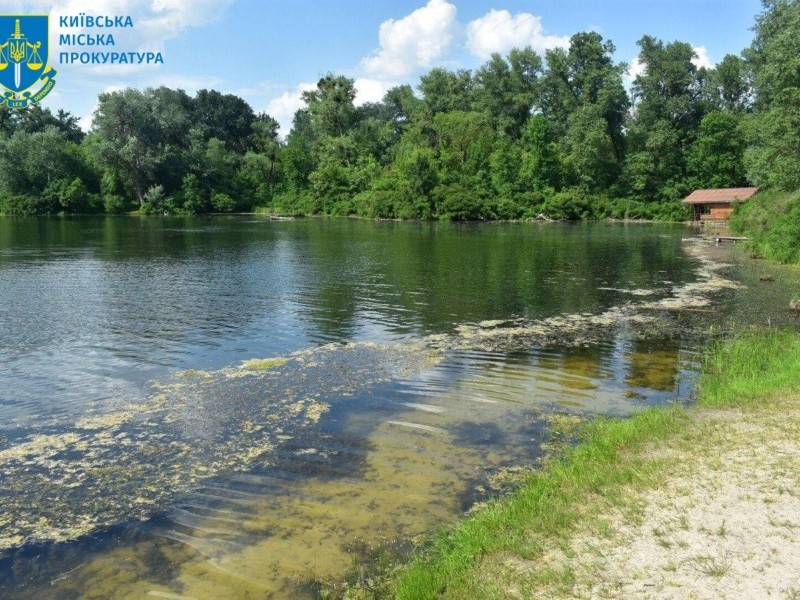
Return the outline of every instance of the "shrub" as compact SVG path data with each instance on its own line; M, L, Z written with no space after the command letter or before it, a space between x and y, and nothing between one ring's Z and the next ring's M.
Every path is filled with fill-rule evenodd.
M236 202L228 195L224 193L214 193L212 196L211 203L214 211L221 213L228 213L233 212L236 208Z

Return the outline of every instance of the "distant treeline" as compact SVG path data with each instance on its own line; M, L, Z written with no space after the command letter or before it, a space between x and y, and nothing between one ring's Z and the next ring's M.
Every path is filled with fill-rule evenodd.
M321 214L424 219L510 219L543 216L556 219L645 218L682 219L687 215L676 201L695 188L754 185L791 191L800 185L800 0L764 0L764 11L756 17L753 44L739 56L727 55L714 69L698 68L691 44L641 37L639 61L643 68L633 80L629 94L623 81L626 65L613 62L614 44L593 31L573 35L568 49L550 49L542 57L529 48L513 50L505 57L495 54L476 71L433 69L420 79L417 95L409 84L395 87L378 103L355 106L354 80L330 73L302 97L306 105L295 113L293 129L284 142L278 135L278 123L266 113L256 114L241 97L203 89L194 96L167 87L101 93L90 133L82 132L72 114L38 108L0 111L0 211L7 214L156 212L195 213L263 210L287 214Z

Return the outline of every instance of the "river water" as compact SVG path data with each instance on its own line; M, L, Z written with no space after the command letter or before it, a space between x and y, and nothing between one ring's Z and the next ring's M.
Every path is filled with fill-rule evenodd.
M574 422L598 415L627 415L641 408L690 398L702 349L716 335L753 323L797 326L784 308L796 285L796 274L749 259L745 253L700 242L683 226L602 224L497 224L465 225L324 220L271 221L251 216L207 219L76 218L72 219L0 219L0 596L12 598L312 598L323 582L334 582L382 550L403 554L428 532L498 492L519 466L535 464ZM776 276L768 285L758 280L767 270Z

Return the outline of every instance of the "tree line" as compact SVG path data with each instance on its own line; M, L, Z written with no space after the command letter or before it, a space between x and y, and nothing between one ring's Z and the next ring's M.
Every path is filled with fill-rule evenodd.
M691 44L645 36L638 41L641 70L626 90L625 64L614 62L614 44L595 32L578 32L567 47L548 50L541 56L528 47L494 55L476 71L435 68L420 78L417 93L409 84L391 88L380 102L356 106L354 80L330 73L303 95L304 106L296 112L290 134L282 141L274 118L254 111L241 97L203 89L193 96L171 88L128 89L100 94L90 133L82 132L73 114L39 108L0 111L0 211L9 214L163 212L176 214L262 210L285 214L361 215L366 217L467 220L544 217L556 219L644 218L683 219L685 209L677 202L694 188L757 185L779 189L800 189L800 0L764 0L763 12L756 17L753 43L738 56L729 54L713 69L695 66L696 56Z

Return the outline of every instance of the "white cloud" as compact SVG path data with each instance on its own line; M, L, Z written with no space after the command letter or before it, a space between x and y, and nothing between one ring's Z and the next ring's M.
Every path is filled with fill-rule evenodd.
M354 104L357 106L372 102L380 102L383 98L388 90L398 85L396 82L366 78L357 78L354 82L356 93Z
M433 62L441 58L450 48L453 42L456 25L456 6L444 0L429 0L427 4L399 20L389 19L381 24L379 34L380 47L370 55L362 60L361 65L365 72L371 76L387 79L407 76L417 68L430 66Z
M279 132L281 136L285 137L289 132L291 128L294 115L296 111L304 106L301 94L305 91L316 89L316 84L310 83L300 83L292 90L287 91L272 99L268 104L265 110L270 116L278 121L280 125Z
M538 52L557 47L567 48L569 44L569 36L558 36L546 34L541 22L541 18L530 13L519 13L513 17L508 10L498 10L492 9L482 17L471 21L467 26L467 47L470 52L480 58L485 59L495 52L504 53L516 47L530 46Z
M697 57L692 59L692 63L698 68L704 67L708 69L711 69L715 67L715 63L709 58L706 47L704 46L693 46L693 49L697 56Z
M623 83L626 88L630 92L634 81L637 76L645 74L647 66L646 63L641 62L638 56L629 61L627 69L622 75Z
M642 75L646 72L646 63L641 62L639 58L635 57L634 59L630 61L627 71L628 77L632 80L636 78L637 76Z

